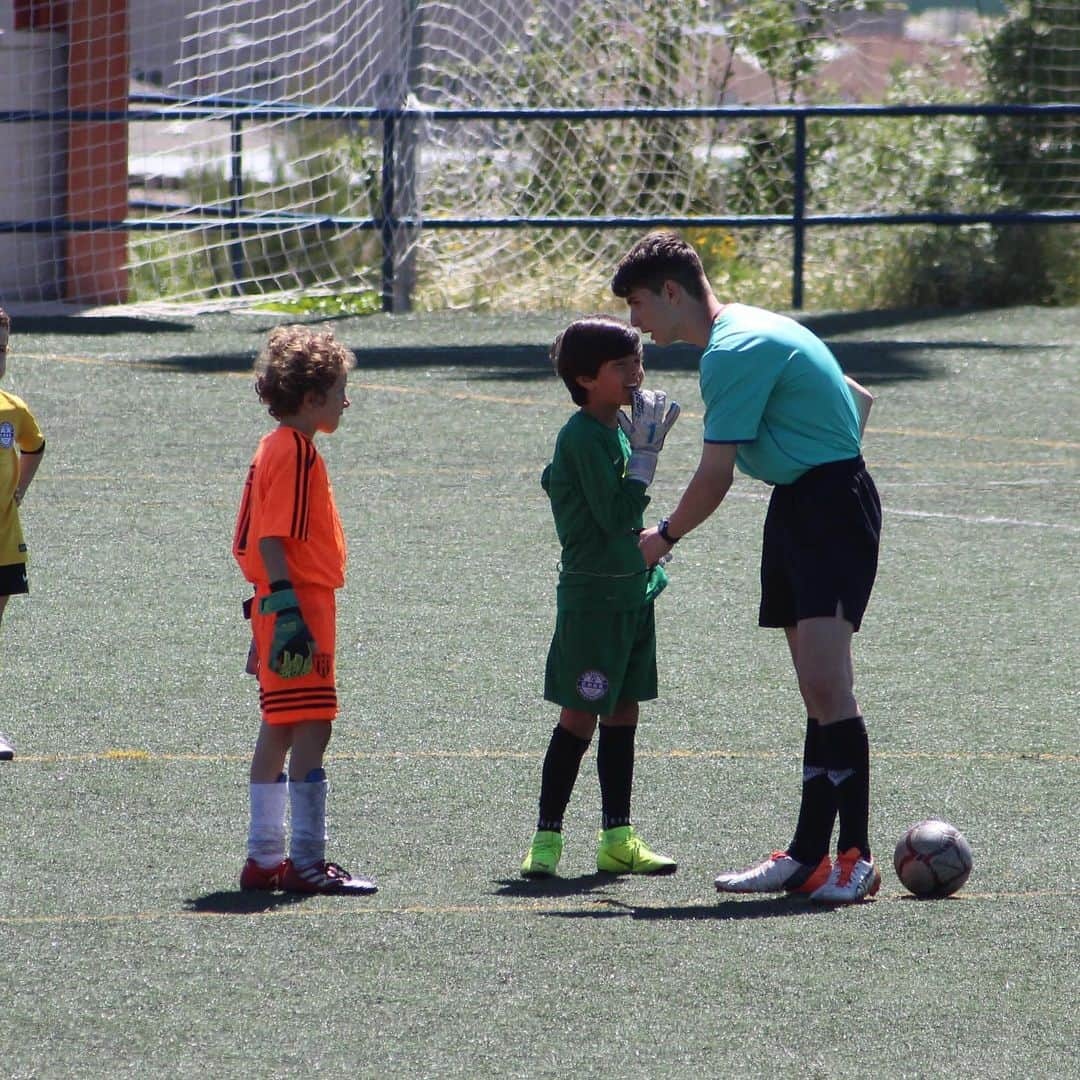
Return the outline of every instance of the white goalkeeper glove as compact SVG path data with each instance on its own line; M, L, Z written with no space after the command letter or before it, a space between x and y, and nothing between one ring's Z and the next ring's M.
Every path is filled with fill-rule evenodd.
M629 417L620 410L617 415L618 421L630 444L631 454L627 467L627 476L648 486L654 478L659 453L663 446L666 436L678 418L680 411L679 403L672 401L669 406L666 392L659 390L634 389L632 397L631 413Z

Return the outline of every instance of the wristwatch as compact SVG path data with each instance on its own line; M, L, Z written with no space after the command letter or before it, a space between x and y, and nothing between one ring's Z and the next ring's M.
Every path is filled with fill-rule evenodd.
M682 537L675 537L670 534L668 530L669 521L666 517L659 522L658 529L658 533L667 544L674 546Z

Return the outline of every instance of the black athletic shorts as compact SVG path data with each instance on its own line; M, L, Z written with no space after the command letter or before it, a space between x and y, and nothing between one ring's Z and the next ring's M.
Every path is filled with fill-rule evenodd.
M758 624L764 627L789 627L806 618L835 616L838 610L857 632L868 603L876 575L881 523L881 508L877 490L861 456L814 467L790 485L775 485L765 520L761 568L761 600Z
M0 595L10 595L29 593L26 563L0 565Z

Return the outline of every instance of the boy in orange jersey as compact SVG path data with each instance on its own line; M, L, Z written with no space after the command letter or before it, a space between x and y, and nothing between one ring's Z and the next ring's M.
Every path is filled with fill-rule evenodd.
M262 719L250 769L250 823L247 859L240 878L241 889L355 895L375 893L377 885L325 860L327 779L322 762L337 709L335 674L335 590L343 586L347 548L327 472L313 440L316 433L333 434L348 403L346 377L356 358L329 333L293 326L274 329L255 365L257 395L280 425L261 440L246 478L232 552L255 593L250 604L253 640L247 669L258 676ZM291 810L290 856L285 858L286 810Z
M21 398L0 390L0 621L11 595L28 593L26 546L21 528L18 509L42 459L45 441L33 415ZM5 373L11 322L7 313L0 308L0 379ZM11 760L15 754L5 737L0 735L0 760Z

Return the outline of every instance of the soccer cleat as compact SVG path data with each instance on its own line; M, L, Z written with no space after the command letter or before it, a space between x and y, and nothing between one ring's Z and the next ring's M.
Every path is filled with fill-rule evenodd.
M621 826L600 831L596 858L597 870L617 874L668 875L676 872L677 866L675 861L666 856L653 852L636 832L633 826Z
M563 837L561 832L546 830L536 830L529 849L521 865L521 875L526 878L541 878L554 876L563 850Z
M839 904L859 902L876 894L881 886L881 877L873 859L863 859L859 850L853 847L839 854L827 881L809 896L812 902Z
M317 862L304 868L297 868L291 859L285 859L280 882L280 887L287 892L311 894L346 895L368 895L377 892L377 885L370 879L353 876L335 863L324 861Z
M14 756L14 751L12 747L1 734L0 736L0 760L12 760Z
M775 851L766 859L745 870L718 875L714 881L717 891L736 893L760 893L775 892L810 893L825 883L832 869L829 857L825 855L817 865L799 862L783 851Z
M242 891L273 891L280 888L280 880L284 866L283 862L269 868L262 867L252 858L248 858L243 867L240 877L240 887Z

